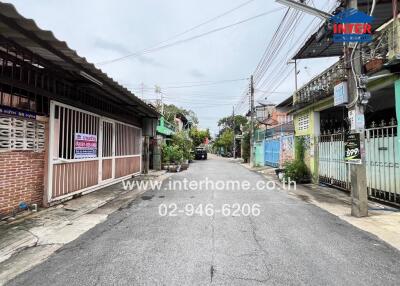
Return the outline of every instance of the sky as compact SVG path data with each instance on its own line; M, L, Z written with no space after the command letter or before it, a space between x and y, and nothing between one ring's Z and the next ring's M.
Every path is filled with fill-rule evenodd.
M66 1L46 0L13 0L7 2L12 3L24 17L33 19L40 28L52 31L58 39L64 41L81 56L94 63L111 77L135 93L138 97L152 101L160 98L160 94L155 93L155 85L160 86L164 101L188 109L192 109L198 115L200 128L209 128L214 135L218 130L217 122L220 118L231 115L233 106L242 114L248 110L248 100L243 100L243 93L249 85L248 77L253 73L285 12L285 8L272 0L131 0L70 0ZM333 58L301 60L298 65L298 79L300 87L337 60ZM267 96L269 102L278 103L291 95L295 89L294 71L285 79L282 74L282 83L274 88L274 94L266 90L256 90L256 103ZM284 47L278 51L276 56L294 54L293 49L307 38L305 31L312 20L315 26L319 23L311 16L304 15L293 35ZM272 11L265 15L235 26L166 48L146 53L138 53L166 41L163 45L190 38L246 19L268 11ZM218 19L171 40L165 41L172 37L245 3L242 7ZM318 8L326 10L334 4L335 0L311 1L310 6L315 1ZM276 73L276 66L270 66L265 75L265 79L272 78ZM137 55L113 62L108 61L133 53Z

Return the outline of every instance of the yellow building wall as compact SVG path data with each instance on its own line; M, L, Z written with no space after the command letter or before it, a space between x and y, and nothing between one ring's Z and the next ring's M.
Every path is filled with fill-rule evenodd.
M319 112L329 108L333 106L333 98L329 98L316 103L302 109L295 113L293 117L295 129L295 137L305 136L309 136L309 145L305 152L305 156L304 160L310 171L314 181L318 181L318 155L316 151L317 138L320 132ZM300 117L307 114L308 114L309 118L309 125L307 129L299 130L299 121Z

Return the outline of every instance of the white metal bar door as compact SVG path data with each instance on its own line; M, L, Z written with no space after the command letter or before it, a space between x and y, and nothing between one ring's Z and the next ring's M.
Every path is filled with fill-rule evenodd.
M47 194L49 203L53 201L69 197L77 193L89 192L130 177L141 172L141 128L117 121L77 108L60 103L51 101L50 106L49 141ZM84 142L79 141L83 136ZM88 148L79 148L83 146Z
M115 128L115 123L109 120L101 119L101 131L99 141L99 159L100 164L99 181L102 182L113 180L115 175L113 171L115 168L115 138L115 134L114 130Z
M391 126L383 126L366 129L366 161L367 185L370 198L380 200L394 204L400 205L400 156L398 150L398 132L396 124Z
M49 153L48 160L48 200L49 202L63 198L88 189L98 184L99 161L97 151L97 139L99 136L99 128L100 116L80 109L52 101L50 105ZM76 144L78 136L86 136L88 141L87 144L93 144L91 150L92 154L86 153L86 150L78 148ZM78 153L78 150L83 152Z
M318 141L318 149L319 169L318 167L319 180L320 182L338 187L346 190L350 190L350 170L349 165L345 163L344 156L344 133L336 133L338 134L323 135L319 136Z

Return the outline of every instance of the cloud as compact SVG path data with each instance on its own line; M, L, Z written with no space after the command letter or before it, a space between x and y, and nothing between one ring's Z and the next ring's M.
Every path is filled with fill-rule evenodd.
M133 52L123 45L118 43L105 40L106 39L97 38L94 44L97 48L109 51L117 52L118 53L122 56L124 56L132 53ZM135 59L139 61L141 63L145 65L149 65L155 67L166 67L166 66L152 58L142 55L139 55L131 57L131 59Z
M200 71L196 69L193 69L189 71L189 74L194 77L197 78L204 78L206 75Z
M96 47L101 49L106 50L117 52L123 55L129 54L131 52L123 45L119 44L115 42L111 42L100 38L97 38L94 43Z
M145 56L140 55L135 57L133 58L135 58L143 64L146 64L151 65L155 67L166 67L165 65L159 62L158 62L152 58Z

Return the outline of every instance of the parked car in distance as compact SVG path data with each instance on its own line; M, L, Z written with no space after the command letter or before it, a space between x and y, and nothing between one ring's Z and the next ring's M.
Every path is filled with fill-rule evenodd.
M207 160L207 151L205 147L196 147L195 152L195 159L198 160L203 160L201 159Z

